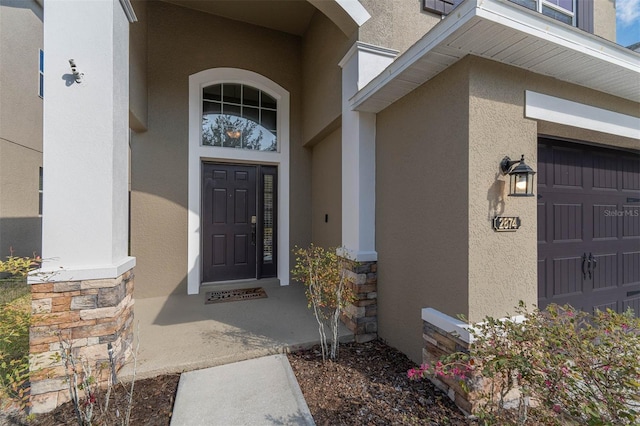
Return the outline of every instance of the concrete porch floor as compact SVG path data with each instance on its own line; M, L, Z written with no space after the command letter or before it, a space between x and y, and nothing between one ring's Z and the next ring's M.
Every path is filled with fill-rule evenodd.
M286 352L319 343L318 326L312 311L308 309L303 285L280 286L278 280L261 280L217 286L203 286L199 295L174 295L163 297L136 299L134 307L134 350L139 337L139 349L137 357L136 378L145 378L167 373L177 373L216 366L263 356ZM205 305L206 292L211 291L247 287L264 287L268 298ZM123 381L133 376L133 359L129 360L118 375ZM353 334L341 323L340 336L341 342L353 340Z

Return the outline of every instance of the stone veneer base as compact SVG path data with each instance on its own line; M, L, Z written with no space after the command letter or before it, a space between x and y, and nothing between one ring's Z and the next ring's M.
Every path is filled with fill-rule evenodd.
M134 280L133 269L116 278L109 279L38 283L31 285L32 303L32 324L30 330L30 375L31 388L30 392L31 412L42 413L51 411L60 405L70 400L69 383L65 366L59 356L61 349L70 347L74 357L88 364L100 382L105 382L109 374L108 368L104 369L104 363L109 361L108 348L110 344L113 349L113 355L117 371L123 366L131 350L133 313L133 292Z
M356 262L344 259L343 269L349 285L356 297L355 301L344 309L341 318L343 322L354 334L355 341L359 343L363 343L377 339L377 262Z

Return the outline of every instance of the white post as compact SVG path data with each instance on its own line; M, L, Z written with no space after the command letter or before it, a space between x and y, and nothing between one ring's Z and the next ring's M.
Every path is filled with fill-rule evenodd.
M372 113L365 113L352 110L349 101L356 93L389 65L397 55L396 51L360 42L356 42L339 64L342 68L342 244L346 252L340 254L358 261L377 261L377 253L375 249L375 136L376 116Z
M47 280L62 281L115 278L135 266L135 258L128 256L128 130L129 23L134 17L128 0L47 0L44 4L44 48L45 56L43 218L43 270L57 272ZM69 59L74 61L76 68L72 69Z

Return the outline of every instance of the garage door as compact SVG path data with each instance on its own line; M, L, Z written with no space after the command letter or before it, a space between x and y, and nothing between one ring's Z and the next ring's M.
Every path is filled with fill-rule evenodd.
M551 303L568 304L586 311L609 308L621 312L630 307L640 317L640 157L638 153L539 139L538 155L538 266L539 306L543 307Z

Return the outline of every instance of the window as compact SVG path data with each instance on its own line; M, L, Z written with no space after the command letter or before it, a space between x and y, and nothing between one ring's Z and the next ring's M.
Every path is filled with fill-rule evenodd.
M202 145L264 151L277 151L277 102L273 97L262 91L247 85L234 83L222 83L205 87L202 91Z
M464 0L423 0L423 10L441 15L447 15Z
M42 216L43 210L43 168L39 166L39 186L38 193L39 197L38 212L39 216Z
M44 53L42 49L39 49L39 75L38 96L43 99L44 93Z
M576 0L510 0L512 2L536 11L555 19L570 25L576 25Z

